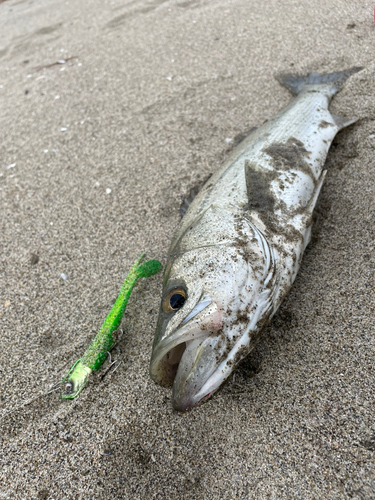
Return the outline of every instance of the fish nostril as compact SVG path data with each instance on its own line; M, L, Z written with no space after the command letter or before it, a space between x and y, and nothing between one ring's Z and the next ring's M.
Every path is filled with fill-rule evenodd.
M180 362L183 354L186 348L186 342L182 342L184 343L178 345L172 349L167 354L167 376L170 381L174 381L178 368Z

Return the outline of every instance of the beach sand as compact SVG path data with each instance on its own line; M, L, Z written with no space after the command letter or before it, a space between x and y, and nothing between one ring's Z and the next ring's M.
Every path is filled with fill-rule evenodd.
M156 0L60 2L49 0L9 0L0 3L0 375L0 499L184 499L188 500L271 499L375 499L375 457L374 384L375 348L374 314L375 226L375 83L373 2L334 0L268 0ZM292 96L273 79L277 72L329 72L362 65L365 69L351 78L332 103L331 112L360 119L336 137L327 161L328 175L317 207L314 231L294 286L254 351L215 396L204 405L184 414L172 411L170 390L157 387L147 374L161 291L162 274L138 282L123 320L125 335L111 356L124 362L113 375L95 377L76 401L63 401L57 391L47 394L52 384L59 381L89 344L110 309L131 263L143 252L165 264L169 243L179 221L180 199L197 183L219 167L242 134L267 120L287 104Z

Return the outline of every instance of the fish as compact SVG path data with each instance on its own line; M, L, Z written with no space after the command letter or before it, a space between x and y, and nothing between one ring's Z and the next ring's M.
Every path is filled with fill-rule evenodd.
M163 280L163 292L150 363L150 377L159 385L172 388L172 405L175 410L188 411L210 398L254 347L265 326L276 312L291 288L301 264L302 257L311 237L313 212L327 172L324 166L331 143L339 130L356 122L358 118L347 118L329 113L329 105L332 97L341 89L348 78L363 68L354 67L347 70L328 74L312 73L306 75L282 74L275 78L294 95L288 105L267 122L254 130L233 151L223 165L207 181L190 205L175 232L169 250Z

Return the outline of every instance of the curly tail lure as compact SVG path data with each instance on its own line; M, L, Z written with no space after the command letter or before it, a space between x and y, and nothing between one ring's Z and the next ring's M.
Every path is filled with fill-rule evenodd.
M135 262L131 268L123 284L119 295L116 301L92 343L81 358L76 361L62 382L65 383L64 389L62 395L62 399L74 399L84 388L92 371L96 371L100 369L113 345L115 340L115 333L120 325L125 309L135 284L139 278L149 277L157 273L161 270L161 263L157 260L151 260L141 263L145 255L143 253Z

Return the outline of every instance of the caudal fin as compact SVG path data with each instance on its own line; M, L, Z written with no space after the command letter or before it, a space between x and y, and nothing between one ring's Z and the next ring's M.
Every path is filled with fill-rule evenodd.
M353 74L361 71L364 67L353 67L351 68L340 72L328 73L330 74L311 73L304 76L293 74L285 74L275 75L278 82L289 90L290 90L293 95L297 95L309 85L318 85L331 84L332 88L332 93L331 95L339 91L347 79Z

